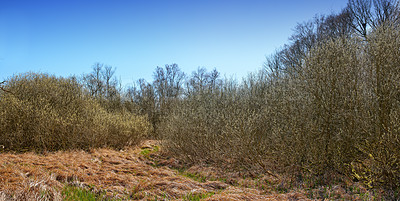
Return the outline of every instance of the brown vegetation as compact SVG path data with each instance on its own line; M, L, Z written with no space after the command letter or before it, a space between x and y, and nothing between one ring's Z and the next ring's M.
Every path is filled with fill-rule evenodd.
M312 178L323 186L341 183L343 177L364 183L366 187L385 191L388 199L398 199L400 195L400 149L399 133L400 125L399 117L400 111L399 86L400 80L399 62L400 54L400 27L398 21L400 14L398 1L379 0L373 1L350 1L348 7L338 14L318 17L311 21L297 26L289 44L268 59L263 69L238 83L234 80L224 80L216 85L211 72L196 72L189 78L187 90L182 94L183 98L176 101L160 126L160 134L168 150L188 164L204 164L229 167L230 170L239 171L252 176L260 174L286 174L291 176L294 185L304 183L307 178Z
M345 199L362 200L368 192L360 188L359 192L346 192L345 188L338 186L328 189L310 189L309 193L301 189L290 190L285 186L283 178L264 176L256 179L248 178L238 175L227 174L222 168L194 166L187 170L183 171L172 167L177 167L176 159L160 154L160 143L156 141L145 141L141 146L122 150L100 149L94 149L87 152L83 151L63 151L39 155L31 152L20 154L0 153L0 200L62 200L66 197L61 192L68 186L84 189L94 194L101 195L101 199L140 200L195 200L196 196L205 200L311 200L307 197L314 198ZM309 195L314 193L314 197ZM323 196L318 197L319 193Z
M263 195L261 190L230 186L220 181L209 181L199 182L180 174L178 170L174 170L164 166L154 166L154 162L140 152L146 149L154 149L157 145L152 141L148 141L142 145L143 149L128 149L119 151L107 149L95 149L88 152L80 151L65 151L40 155L34 153L14 154L4 153L0 155L0 200L62 200L61 190L66 186L70 185L88 189L93 192L106 192L105 197L110 199L137 200L144 200L158 198L164 200L182 200L186 195L209 194L208 200L253 200L273 198L279 199L296 195L292 193L285 195Z
M5 150L14 151L52 151L70 149L87 149L95 147L108 147L121 148L127 145L136 145L149 131L149 126L145 118L127 112L123 110L119 111L109 112L101 106L97 100L85 94L81 86L73 78L59 78L45 74L26 73L10 78L3 87L6 91L0 91L0 144Z
M21 155L2 154L1 174L3 191L1 197L20 199L11 193L22 189L22 193L14 194L38 197L45 190L51 198L60 199L60 188L67 183L96 191L102 188L114 193L115 197L128 196L132 199L144 199L165 196L169 199L183 199L198 191L210 199L268 199L270 191L264 186L273 186L273 191L287 192L290 188L316 199L335 198L354 199L354 186L366 196L361 199L400 199L400 6L398 0L350 0L347 7L337 14L316 17L312 20L298 25L288 44L268 58L263 68L239 82L233 79L221 79L218 70L208 71L204 68L199 68L190 75L183 73L176 64L156 68L153 82L149 83L142 79L124 92L115 78L112 67L97 63L93 67L93 72L82 77L60 78L44 74L28 73L14 76L0 83L0 151L29 152ZM136 149L128 149L122 152L116 151L124 147L136 145L146 138L160 140L164 155L151 159L152 145L138 154ZM223 179L225 182L194 182L181 176L165 166L197 172L194 176L205 175L203 180ZM228 185L238 185L239 181L246 183L253 189ZM33 155L30 150L46 155ZM71 151L46 154L58 150ZM92 152L74 151L70 149L86 150ZM262 182L254 182L262 177ZM116 149L98 149L107 147Z

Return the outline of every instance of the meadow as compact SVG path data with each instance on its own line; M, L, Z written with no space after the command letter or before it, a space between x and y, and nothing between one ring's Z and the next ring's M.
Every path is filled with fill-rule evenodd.
M289 42L267 58L264 67L240 80L222 78L216 69L199 68L190 74L183 73L176 63L155 68L152 83L140 78L133 86L122 89L112 67L98 63L94 64L92 72L81 76L59 77L43 73L29 72L12 76L0 84L0 200L60 200L64 199L111 200L159 199L164 200L297 200L301 199L364 200L395 200L400 198L400 11L397 1L379 0L371 2L350 0L347 8L336 14L322 15L296 26Z

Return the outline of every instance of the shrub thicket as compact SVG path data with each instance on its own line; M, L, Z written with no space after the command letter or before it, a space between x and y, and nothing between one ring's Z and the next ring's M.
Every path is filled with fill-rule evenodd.
M298 25L290 43L267 60L265 68L243 80L240 84L226 80L217 85L212 85L210 81L211 72L199 77L199 71L192 74L187 81L186 89L160 125L162 136L169 150L188 163L224 164L251 174L274 172L290 173L299 182L305 175L314 177L325 183L331 182L334 175L344 175L352 179L362 181L369 187L383 188L390 193L389 198L398 197L400 190L400 144L399 137L400 123L399 119L400 109L400 44L399 9L397 1L377 1L371 3L350 1L349 6L341 14L318 17L313 21ZM366 27L360 27L359 16L368 14ZM368 13L357 13L362 6L370 6Z
M27 73L14 76L7 80L0 95L0 145L3 145L6 150L19 151L26 151L30 150L41 151L50 151L79 148L84 149L96 147L106 147L121 148L125 146L138 143L149 131L149 126L144 117L134 115L130 113L122 111L113 113L109 112L102 108L98 102L91 97L84 94L82 88L74 79L66 78L60 78L45 74Z

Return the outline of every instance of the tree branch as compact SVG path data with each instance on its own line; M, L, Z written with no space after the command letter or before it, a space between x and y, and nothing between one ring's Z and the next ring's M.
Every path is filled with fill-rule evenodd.
M13 93L5 89L2 85L6 83L6 81L2 81L1 83L0 81L0 90L5 91L3 92L11 93L11 94Z

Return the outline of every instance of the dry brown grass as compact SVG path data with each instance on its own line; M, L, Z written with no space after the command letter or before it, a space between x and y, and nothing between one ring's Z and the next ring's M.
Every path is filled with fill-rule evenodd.
M125 150L118 151L107 149L95 149L89 152L79 151L63 151L41 155L33 153L13 154L4 152L0 156L0 200L62 200L61 191L65 185L77 186L94 192L105 191L108 198L117 198L125 200L144 200L156 198L167 200L182 200L185 196L210 193L211 197L205 200L284 200L293 194L281 195L274 194L264 195L263 191L256 189L229 185L220 181L213 181L199 182L180 174L177 170L171 169L166 166L153 167L151 159L140 153L142 149L129 148ZM148 141L140 147L149 147L149 142L154 147L154 141Z
M137 200L152 200L156 198L160 200L190 200L190 196L201 195L207 195L204 200L308 200L306 191L300 190L288 190L288 192L277 192L274 186L282 182L282 178L277 178L270 176L263 176L258 179L250 178L244 178L238 175L225 173L221 168L196 166L188 169L186 173L205 175L206 179L202 181L198 181L169 166L173 166L173 160L161 155L157 151L160 144L156 141L146 141L141 146L134 148L129 148L119 151L108 149L94 149L88 152L82 151L62 151L54 153L48 153L41 155L30 153L17 154L5 153L0 154L0 200L63 200L61 191L67 186L73 186L84 189L94 193L105 192L106 199ZM143 150L149 150L149 154L144 154ZM269 187L263 187L259 184L269 185ZM357 198L350 196L351 199Z

